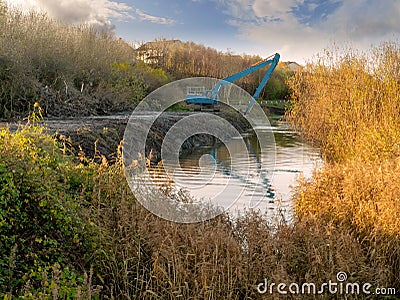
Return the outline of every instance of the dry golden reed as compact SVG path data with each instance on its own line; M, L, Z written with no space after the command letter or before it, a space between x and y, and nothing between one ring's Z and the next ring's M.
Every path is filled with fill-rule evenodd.
M297 226L306 222L314 222L322 226L330 226L343 233L355 237L362 252L370 258L371 275L376 281L400 288L400 187L400 44L396 42L389 42L373 48L368 53L362 53L349 49L342 51L336 48L319 56L289 81L292 92L293 109L288 113L288 119L309 140L320 146L325 162L324 168L315 172L311 180L300 180L300 186L295 190L294 203Z
M288 115L289 119L306 137L320 146L326 159L334 161L340 161L356 157L364 160L379 159L386 157L400 156L400 64L399 43L384 43L367 53L359 53L353 50L340 51L336 49L330 51L326 50L324 55L318 56L315 62L307 64L305 68L290 79L289 84L292 90L292 100L293 108Z

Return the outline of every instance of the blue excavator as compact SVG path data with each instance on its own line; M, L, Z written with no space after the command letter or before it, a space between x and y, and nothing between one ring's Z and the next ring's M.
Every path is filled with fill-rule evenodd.
M211 107L215 111L220 111L219 92L222 87L250 74L266 66L270 65L267 71L256 90L244 113L245 115L251 108L255 102L258 98L262 90L271 76L280 59L280 55L277 53L253 65L246 69L222 79L216 83L212 90L208 90L203 87L188 87L186 97L186 104L194 104L194 111L201 111L202 107Z

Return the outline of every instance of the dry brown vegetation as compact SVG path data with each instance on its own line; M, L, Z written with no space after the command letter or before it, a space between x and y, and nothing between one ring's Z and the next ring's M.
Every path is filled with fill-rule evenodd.
M20 116L26 116L36 101L43 107L45 115L79 115L100 114L131 109L141 100L149 90L156 88L168 81L166 74L161 70L155 70L143 64L133 64L136 54L133 48L126 42L117 38L110 31L102 31L86 25L72 26L50 18L45 14L34 12L24 13L14 8L8 8L4 1L0 0L0 118L10 118Z
M399 108L400 100L400 56L398 43L387 43L373 49L367 53L359 53L353 50L331 50L318 57L315 62L307 65L303 71L289 81L293 94L292 102L294 106L290 114L291 121L302 133L306 137L319 145L326 159L333 161L341 161L356 158L366 161L383 158L398 157L400 153L400 112Z
M303 73L296 75L289 83L293 91L293 109L290 113L289 117L293 124L311 141L319 145L326 160L325 166L314 174L312 180L301 182L294 199L296 216L301 223L311 220L320 224L330 224L345 234L350 234L356 237L359 248L372 262L371 276L381 284L392 285L399 289L400 285L400 114L400 47L397 42L383 44L367 53L359 53L350 50L342 51L337 50L328 51L306 67Z
M2 267L0 282L3 297L23 295L28 299L70 298L83 299L208 299L288 299L290 295L259 295L256 286L267 278L269 282L297 283L314 282L317 286L329 280L335 281L337 272L344 271L349 275L349 282L369 282L375 287L398 287L398 239L387 229L386 233L370 230L371 224L384 224L384 218L374 223L361 220L362 214L340 205L340 189L336 195L328 188L339 180L334 172L325 182L316 177L312 183L304 183L296 201L298 217L292 224L278 223L273 226L260 214L252 211L233 221L227 214L199 224L177 224L156 217L137 203L125 180L120 154L116 157L116 163L109 165L105 158L100 165L82 156L78 159L65 153L62 143L52 138L41 127L27 126L14 133L2 129L0 135L0 208L2 221L0 225L1 239L0 263ZM386 224L398 224L393 214ZM361 225L350 223L350 220L360 221ZM347 184L351 186L358 183L348 180ZM341 218L347 211L349 218ZM379 181L375 187L381 189Z

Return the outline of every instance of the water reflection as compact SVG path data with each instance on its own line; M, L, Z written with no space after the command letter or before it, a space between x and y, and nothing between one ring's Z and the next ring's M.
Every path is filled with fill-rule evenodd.
M248 135L243 137L247 151L243 147L241 138L229 140L229 145L219 145L211 147L203 147L197 148L190 153L180 158L180 167L168 166L176 171L173 175L178 183L183 182L191 188L186 188L190 194L198 199L212 199L218 196L218 204L226 207L235 199L234 204L228 209L232 215L249 208L255 208L272 217L276 215L278 211L283 212L285 218L291 219L291 188L296 182L297 177L302 174L307 177L311 176L312 172L316 165L321 162L319 150L304 143L295 132L293 132L285 122L276 121L271 128L265 128L274 132L276 147L276 154L275 165L268 163L268 159L263 159L258 141L255 135ZM229 189L225 189L229 181ZM227 150L229 146L231 153Z

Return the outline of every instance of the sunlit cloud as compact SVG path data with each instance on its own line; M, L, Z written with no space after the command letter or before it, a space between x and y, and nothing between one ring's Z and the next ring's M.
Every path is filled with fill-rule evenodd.
M142 11L138 9L135 10L137 17L138 15L139 19L147 21L158 24L165 25L170 25L175 23L175 20L167 18L154 16L149 14L147 14Z
M51 17L61 20L67 23L74 24L86 23L97 27L108 28L110 29L114 27L110 19L123 20L134 18L131 14L132 8L127 4L109 0L61 0L57 1L51 0L9 0L8 3L23 10L28 10L35 9L46 13Z
M51 0L9 0L8 4L21 9L25 11L33 9L39 10L46 13L51 17L58 19L71 24L77 24L84 23L99 27L113 28L112 20L124 20L135 19L163 25L170 25L176 22L172 19L155 16L134 8L125 3L122 3L110 0L61 0L57 1Z

